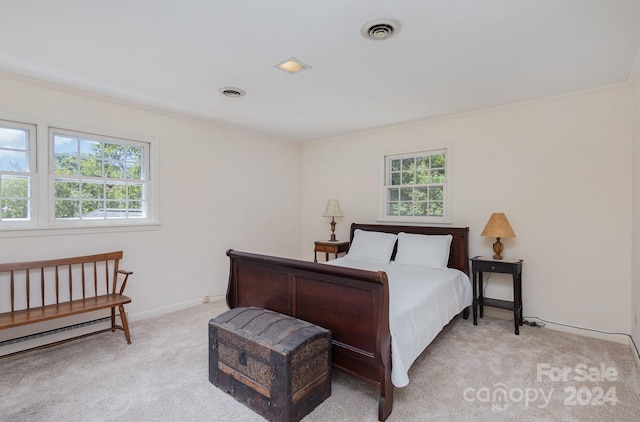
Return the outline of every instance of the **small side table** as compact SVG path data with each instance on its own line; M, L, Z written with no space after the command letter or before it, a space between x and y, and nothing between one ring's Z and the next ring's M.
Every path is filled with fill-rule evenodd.
M471 258L473 279L473 324L477 325L478 308L479 306L480 318L483 318L483 306L489 306L513 311L514 317L515 334L519 336L519 327L523 325L522 280L522 267L523 261L520 259L514 259L495 260L489 257L478 257ZM512 275L513 279L513 301L509 301L487 298L484 297L482 285L484 272L503 273Z
M350 246L350 242L346 241L315 241L314 256L314 262L317 262L317 252L325 252L325 258L328 262L329 258L329 254L335 254L336 259L340 253L347 253Z

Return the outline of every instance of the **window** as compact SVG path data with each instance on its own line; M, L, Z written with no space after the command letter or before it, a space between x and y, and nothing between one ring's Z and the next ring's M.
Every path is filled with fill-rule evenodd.
M54 224L74 223L81 222L85 225L102 224L111 221L121 222L146 219L148 215L149 189L149 143L140 142L52 128L49 132L51 145L50 186L52 207L50 211Z
M128 139L111 134L97 134L88 129L81 131L61 128L26 117L18 117L0 112L0 237L29 236L35 234L59 234L70 233L79 228L92 233L108 230L154 230L158 225L157 184L150 174L158 162L156 141L133 137Z
M32 125L0 120L0 226L4 227L28 223L32 222L33 214L32 187L36 166L35 142L36 136L36 127Z
M382 184L380 220L439 223L450 222L448 200L448 163L449 155L446 148L429 151L397 155L389 155L384 157L384 180Z

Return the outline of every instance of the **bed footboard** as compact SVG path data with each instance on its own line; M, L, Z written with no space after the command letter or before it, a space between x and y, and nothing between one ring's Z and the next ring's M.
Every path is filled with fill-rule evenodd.
M230 259L230 273L227 294L227 303L230 308L245 306L257 306L301 319L331 330L332 334L332 361L334 369L378 386L380 393L378 411L379 421L385 420L391 412L393 405L393 386L391 382L391 339L389 327L389 314L388 281L385 273L360 270L229 250L227 254Z

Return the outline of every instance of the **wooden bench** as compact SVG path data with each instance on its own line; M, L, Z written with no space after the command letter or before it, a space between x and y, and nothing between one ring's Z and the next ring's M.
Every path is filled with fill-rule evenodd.
M119 262L123 255L121 251L93 255L40 261L0 264L0 330L27 325L104 309L111 308L111 327L90 334L96 334L117 329L123 330L128 344L131 343L126 313L123 306L132 300L123 294L128 278L133 273L119 269ZM118 307L122 326L116 324L116 307ZM118 275L123 275L124 278L118 290ZM57 342L40 347L46 347L61 343Z

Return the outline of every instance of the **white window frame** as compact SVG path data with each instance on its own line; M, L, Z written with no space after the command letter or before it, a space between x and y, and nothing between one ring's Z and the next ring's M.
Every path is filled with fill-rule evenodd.
M49 120L37 117L0 112L0 121L29 125L36 127L35 138L31 146L34 150L35 170L32 177L31 196L31 204L32 208L31 221L12 222L9 226L0 224L0 238L103 233L157 230L160 226L158 174L159 174L159 147L157 139L149 136L103 129L81 124ZM96 220L87 225L86 220L61 222L52 220L54 205L50 180L53 149L48 137L50 128L62 128L70 131L97 135L106 138L118 139L147 144L148 175L147 200L147 218L121 219L117 218L104 221Z
M25 177L29 177L27 199L29 204L27 213L29 217L22 219L17 219L3 220L0 216L0 228L4 229L11 228L22 228L30 226L35 226L37 223L37 207L38 202L34 196L37 191L37 150L36 146L37 134L37 125L30 123L22 122L6 119L0 119L0 126L4 128L24 130L28 133L26 149L24 150L27 154L27 168L25 172L4 171L0 171L2 175Z
M449 145L431 149L399 153L396 152L380 155L378 206L378 221L385 222L392 222L424 224L448 224L452 223L452 208L451 204L452 190L452 176L453 148ZM438 155L444 153L445 157L445 182L439 184L443 184L443 216L437 216L393 215L388 214L388 188L403 186L405 185L391 185L391 171L390 166L391 160L396 159L422 157L426 155Z

